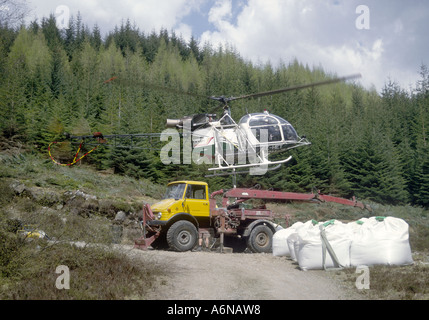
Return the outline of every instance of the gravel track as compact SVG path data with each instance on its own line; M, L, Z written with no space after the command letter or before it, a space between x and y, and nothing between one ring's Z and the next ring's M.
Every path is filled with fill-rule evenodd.
M158 284L154 287L149 299L175 300L340 300L359 299L357 292L345 289L331 276L327 274L331 271L316 270L301 271L296 263L284 257L276 257L270 254L227 253L207 252L178 252L155 250L144 251L132 248L132 246L122 246L123 251L132 259L142 259L146 262L152 263L167 271L158 280Z

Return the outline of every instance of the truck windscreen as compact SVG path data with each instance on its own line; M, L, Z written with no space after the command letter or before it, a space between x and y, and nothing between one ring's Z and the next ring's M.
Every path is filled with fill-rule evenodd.
M163 198L164 199L179 199L183 197L183 194L185 190L186 184L182 183L178 183L180 184L173 184L168 186L165 194Z

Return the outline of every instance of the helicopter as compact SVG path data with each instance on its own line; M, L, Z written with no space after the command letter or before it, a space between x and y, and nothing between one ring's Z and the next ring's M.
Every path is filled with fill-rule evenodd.
M246 114L237 122L233 120L229 103L240 99L248 99L255 98L334 83L360 77L360 73L350 76L332 79L324 81L236 97L213 96L208 98L220 102L218 109L223 109L223 116L217 120L215 114L198 114L177 119L167 119L166 127L180 129L190 140L192 136L192 146L193 160L198 164L204 163L209 164L216 164L208 171L230 171L224 175L232 173L237 173L236 169L250 168L250 170L239 172L261 175L270 170L276 170L280 165L292 160L292 155L281 160L271 161L268 156L273 153L283 152L301 146L312 145L305 136L299 136L293 126L286 120L265 110L263 112Z
M159 133L125 134L104 135L100 132L85 136L77 136L65 135L73 144L79 144L78 150L71 163L63 164L57 161L51 154L51 147L59 142L53 142L48 146L49 155L54 163L66 166L74 165L101 145L112 146L117 148L156 149L157 143L153 143L155 137L158 143L168 141L159 149L161 160L164 164L179 164L181 158L184 164L190 164L192 160L198 164L208 164L212 167L207 169L214 173L206 177L245 173L253 175L262 175L268 171L277 169L283 164L291 160L293 156L286 156L280 160L273 161L269 159L269 155L275 153L282 153L291 149L312 144L305 136L299 136L294 127L286 120L265 110L257 113L246 113L237 123L231 116L231 102L242 99L250 99L341 82L352 79L361 77L360 73L353 75L263 92L234 97L216 96L204 97L219 103L215 110L209 113L201 113L183 117L179 119L167 119L165 132ZM93 146L91 150L80 156L78 156L84 145ZM135 142L139 140L150 141L145 148ZM120 141L126 139L132 142L122 146ZM219 120L217 116L218 110L223 110ZM107 80L113 81L116 77Z
M235 170L245 168L250 168L250 174L265 173L269 166L282 164L289 161L292 157L277 161L270 161L268 157L269 153L278 150L285 151L297 147L311 144L304 136L300 138L292 125L284 119L265 110L261 113L253 113L244 115L238 123L233 120L228 105L220 119L216 119L216 114L199 114L179 119L167 119L166 127L182 130L184 150L187 143L192 147L187 149L192 151L192 160L198 164L215 164L209 171ZM178 139L170 147L168 143L161 151L169 151L178 146ZM168 164L172 161L167 160L164 164ZM186 157L182 158L186 163Z

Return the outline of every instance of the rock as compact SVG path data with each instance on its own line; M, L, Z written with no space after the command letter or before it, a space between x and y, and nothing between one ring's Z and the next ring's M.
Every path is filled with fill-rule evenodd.
M26 188L24 184L23 184L18 181L13 181L9 186L15 193L19 195L23 193L25 189Z
M29 197L36 202L40 202L43 199L44 193L42 189L35 187L28 187L30 188L26 188L26 190L25 190Z
M126 213L123 211L119 211L116 215L114 220L118 222L124 222L127 217Z
M55 204L62 203L62 202L61 198L59 194L53 191L46 191L45 193L44 191L43 203L47 205L51 206Z
M93 195L87 194L79 190L78 189L75 193L76 196L78 196L82 197L86 200L92 199L90 200L96 200L97 198L97 197Z
M25 193L34 201L41 205L47 206L51 206L57 203L61 203L60 195L53 191L46 191L42 188L36 187L30 187L25 189Z
M91 195L79 190L75 191L67 191L63 194L65 198L69 200L73 199L77 197L79 198L83 198L85 200L97 200L97 198L95 195Z

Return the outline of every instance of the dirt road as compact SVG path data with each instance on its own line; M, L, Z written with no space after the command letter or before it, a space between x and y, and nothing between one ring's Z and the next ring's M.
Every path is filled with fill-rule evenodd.
M293 261L283 257L275 257L269 254L226 253L206 252L186 252L182 253L176 252L155 250L143 251L134 249L130 246L125 250L132 259L143 259L167 269L167 275L159 279L159 283L150 295L150 299L179 300L284 300L316 300L321 299L325 300L340 299L359 299L356 293L341 288L325 271L301 271Z

